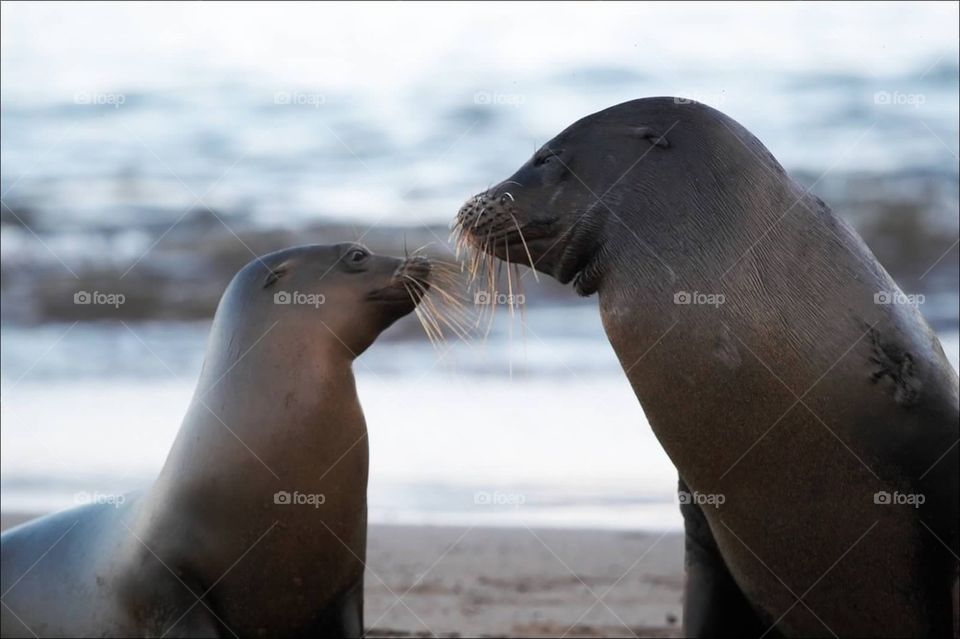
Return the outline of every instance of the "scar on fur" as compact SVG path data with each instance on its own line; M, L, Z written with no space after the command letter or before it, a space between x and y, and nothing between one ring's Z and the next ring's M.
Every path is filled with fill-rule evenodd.
M897 404L907 407L914 405L918 402L921 389L921 381L916 377L914 359L910 354L896 345L883 341L878 331L870 328L870 338L872 346L872 354L869 361L877 367L871 374L870 378L873 383L878 383L888 378L894 387L893 397Z

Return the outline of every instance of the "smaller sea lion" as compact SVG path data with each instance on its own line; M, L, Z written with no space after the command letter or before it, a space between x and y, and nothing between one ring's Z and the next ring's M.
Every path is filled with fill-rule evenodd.
M232 636L360 636L363 631L363 579L366 536L368 452L364 416L357 396L351 364L392 322L413 311L430 286L431 263L424 257L401 259L375 255L356 243L331 246L303 246L276 252L250 262L232 279L217 308L196 393L160 475L149 491L128 496L120 506L93 503L32 521L2 534L2 636Z

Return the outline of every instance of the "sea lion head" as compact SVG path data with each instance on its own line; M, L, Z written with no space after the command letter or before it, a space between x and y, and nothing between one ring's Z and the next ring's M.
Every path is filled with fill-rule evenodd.
M722 208L725 196L718 187L743 165L757 164L750 154L764 154L764 162L770 154L757 142L744 129L718 111L694 101L666 97L640 99L620 104L580 119L539 148L512 176L469 199L460 209L453 227L466 244L501 259L528 265L565 283L573 282L580 295L595 293L609 265L608 248L618 242L644 243L644 230L669 233L673 224L685 215L711 217L698 197L698 188L715 191L708 204Z
M429 289L430 261L424 256L398 258L375 254L356 242L333 245L308 245L289 248L256 258L243 267L232 280L221 300L214 322L216 330L230 334L236 343L252 344L261 336L276 330L289 337L291 349L307 340L332 341L354 358L370 346L380 333L397 320L414 310Z

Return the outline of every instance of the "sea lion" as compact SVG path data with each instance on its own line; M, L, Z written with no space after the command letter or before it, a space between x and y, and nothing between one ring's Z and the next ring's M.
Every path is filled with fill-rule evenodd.
M896 303L905 297L856 233L819 199L795 183L762 143L730 117L697 102L661 97L626 102L581 119L544 145L508 179L466 201L454 227L471 246L501 259L528 260L533 268L573 286L582 296L597 292L604 329L659 441L679 471L687 543L686 632L693 636L778 633L787 635L894 636L949 635L956 594L958 536L958 380L937 339L913 304Z
M366 428L351 367L354 358L368 348L385 328L414 309L429 286L430 262L421 256L403 260L373 254L356 244L293 247L251 261L232 279L218 306L194 398L158 479L146 493L128 496L119 507L109 504L82 506L33 521L2 534L3 636L361 636L364 627L362 613L368 459Z

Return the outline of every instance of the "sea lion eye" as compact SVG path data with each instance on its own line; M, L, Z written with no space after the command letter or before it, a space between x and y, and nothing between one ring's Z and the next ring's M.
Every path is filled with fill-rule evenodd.
M552 151L550 151L539 156L534 159L534 166L542 166L548 164L556 159L558 154Z
M534 160L533 163L534 166L542 166L551 162L554 158L553 153L549 155L542 155Z
M349 251L345 257L346 261L350 264L354 265L358 265L364 262L369 256L369 252L364 249L358 248L354 248Z

